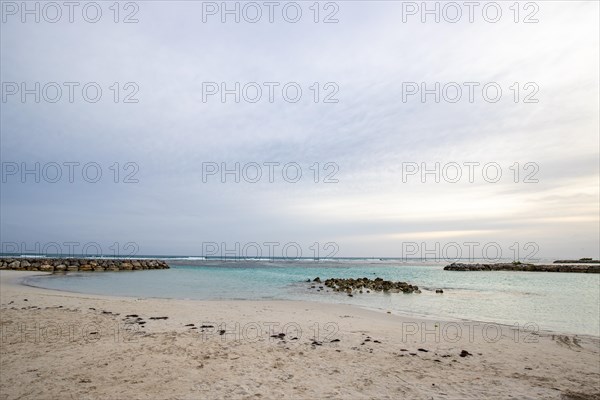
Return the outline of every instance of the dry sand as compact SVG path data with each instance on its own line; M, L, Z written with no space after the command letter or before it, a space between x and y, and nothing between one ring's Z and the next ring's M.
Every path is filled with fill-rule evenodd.
M198 301L122 298L51 291L19 285L18 280L39 272L0 271L0 320L2 327L0 355L0 399L311 399L331 398L342 399L600 399L600 339L595 337L519 331L507 326L432 320L381 313L350 306L288 301ZM461 358L463 349L471 354ZM282 338L270 336L285 333ZM201 324L214 326L202 329Z

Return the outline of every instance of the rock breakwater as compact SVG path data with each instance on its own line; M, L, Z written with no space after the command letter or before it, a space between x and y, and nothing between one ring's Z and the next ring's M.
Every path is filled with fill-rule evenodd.
M513 263L470 264L460 263L453 263L443 268L444 270L453 271L520 271L543 272L560 272L583 273L600 273L600 265L587 265L583 264L575 265L565 265L553 264L547 265L535 264Z
M0 258L0 269L17 270L52 272L91 271L89 272L111 271L146 270L151 269L168 269L169 265L165 262L160 260L146 259L101 259L79 258Z

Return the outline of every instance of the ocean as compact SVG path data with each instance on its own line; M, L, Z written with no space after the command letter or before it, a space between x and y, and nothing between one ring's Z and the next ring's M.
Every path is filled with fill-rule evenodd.
M25 284L44 288L94 294L141 297L207 300L300 300L327 303L342 303L392 313L422 316L444 320L470 320L518 326L533 331L546 330L564 333L600 336L600 274L495 271L477 272L443 271L444 263L387 259L285 260L248 260L226 261L205 259L201 257L164 257L172 267L168 270L156 270L58 274L26 278ZM387 280L404 281L417 286L423 291L419 294L387 293L362 293L350 297L343 293L328 291L324 285L305 281L316 279L339 278L380 277ZM436 289L443 289L443 294L434 293ZM318 291L319 286L324 286L324 290Z

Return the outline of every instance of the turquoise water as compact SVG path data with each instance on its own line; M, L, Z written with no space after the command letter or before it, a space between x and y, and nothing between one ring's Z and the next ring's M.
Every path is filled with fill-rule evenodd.
M53 289L108 295L209 300L224 299L246 299L259 300L282 299L351 304L379 310L444 318L462 319L523 325L533 323L543 330L600 336L600 274L521 272L469 272L443 271L443 265L407 264L392 261L376 262L351 260L318 262L298 261L199 261L170 261L171 269L127 272L75 273L27 278L26 284ZM345 294L308 289L311 285L304 281L318 277L322 278L379 277L390 280L403 281L418 285L422 290L422 294L402 294L364 293L349 297ZM434 293L437 288L444 289L443 295Z

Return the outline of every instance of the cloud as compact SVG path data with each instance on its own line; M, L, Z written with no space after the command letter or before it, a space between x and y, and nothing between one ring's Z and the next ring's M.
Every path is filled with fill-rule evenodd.
M114 24L109 9L100 23L22 23L13 18L2 24L2 82L80 82L75 102L21 102L13 98L2 104L2 162L32 163L95 162L101 165L104 179L93 185L80 177L73 183L22 183L14 175L1 185L2 242L46 242L58 240L136 241L141 253L196 254L201 241L338 241L341 255L396 255L398 238L433 238L450 241L461 231L486 240L537 242L544 256L597 256L599 200L598 3L540 3L539 24L515 24L507 7L501 22L420 23L418 16L402 24L402 3L338 2L338 24L313 24L308 7L301 22L220 23L218 17L202 24L202 3L139 2L138 24ZM303 176L298 183L289 183L278 166L275 182L242 183L221 183L219 173L203 184L202 173L208 161L229 167L255 162L299 163ZM502 169L502 179L496 183L486 181L478 168L475 181L421 183L420 174L403 183L402 169L410 162L431 168L437 162L443 165L468 162L497 163ZM478 82L475 102L421 101L418 95L403 103L404 82L457 83L467 97L467 82ZM263 89L263 100L255 104L244 101L220 103L218 95L202 102L203 82L258 83ZM96 82L104 89L101 102L84 102L79 89L87 82ZM303 88L302 100L295 104L283 100L281 88L291 81ZM484 101L481 87L495 81L503 90L499 103ZM136 163L138 183L123 183L126 162ZM266 82L279 82L274 103L266 100ZM522 183L529 172L526 163L537 164L536 184ZM123 97L135 91L125 83L135 82L137 103L122 103ZM340 183L322 183L333 170ZM331 93L338 103L322 103L325 96ZM119 103L113 102L115 81L119 89ZM536 103L522 103L527 94L540 101ZM324 168L327 162L335 163L339 170ZM120 173L114 184L115 162Z

